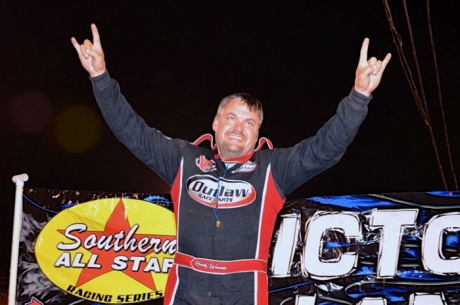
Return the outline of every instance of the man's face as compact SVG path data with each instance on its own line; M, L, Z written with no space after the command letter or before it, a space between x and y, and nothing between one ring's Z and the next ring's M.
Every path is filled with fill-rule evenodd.
M217 144L221 158L236 158L244 156L253 151L258 138L258 134L260 122L258 111L251 112L245 104L238 99L232 99L223 107L222 111L218 117L216 116L212 125L215 133L216 144Z

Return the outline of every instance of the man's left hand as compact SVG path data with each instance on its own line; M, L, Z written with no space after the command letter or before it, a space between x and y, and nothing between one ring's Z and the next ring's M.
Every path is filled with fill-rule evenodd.
M391 54L389 53L386 55L383 61L379 60L375 57L371 57L370 59L366 59L368 55L369 39L365 38L362 45L359 62L356 72L356 75L354 89L358 92L368 96L377 88L381 80L384 71L391 58Z

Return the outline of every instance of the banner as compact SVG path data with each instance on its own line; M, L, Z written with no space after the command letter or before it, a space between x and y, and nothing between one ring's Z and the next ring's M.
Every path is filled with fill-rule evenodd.
M365 305L388 304L460 304L460 192L428 192L325 197L315 197L288 202L278 217L273 236L268 265L270 304L326 305L333 304L358 304ZM168 272L172 264L176 246L173 208L169 196L139 193L86 192L25 188L18 271L17 304L161 304Z
M169 269L172 265L176 246L176 238L175 221L170 197L150 194L140 194L68 191L24 188L23 219L21 232L18 274L17 304L45 304L128 304L144 302L146 304L161 304Z
M315 197L289 203L280 214L272 248L270 268L270 304L359 304L363 305L392 304L460 304L460 254L459 241L460 219L460 192L430 192L428 193L413 193L326 197Z

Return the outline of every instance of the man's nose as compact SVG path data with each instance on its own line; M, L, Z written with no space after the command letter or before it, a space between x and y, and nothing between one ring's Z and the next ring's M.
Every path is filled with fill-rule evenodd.
M241 133L244 129L244 123L240 121L238 121L234 124L233 129L236 131L240 131Z

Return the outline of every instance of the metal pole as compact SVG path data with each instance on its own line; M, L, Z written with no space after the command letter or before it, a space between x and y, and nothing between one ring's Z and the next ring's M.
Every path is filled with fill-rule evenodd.
M8 304L11 305L16 304L17 275L18 265L19 246L20 240L20 235L22 222L23 200L23 190L24 182L28 180L28 174L21 174L13 176L12 180L16 185L15 201L14 210L13 234L12 239L11 253L10 268L9 284L8 297Z

